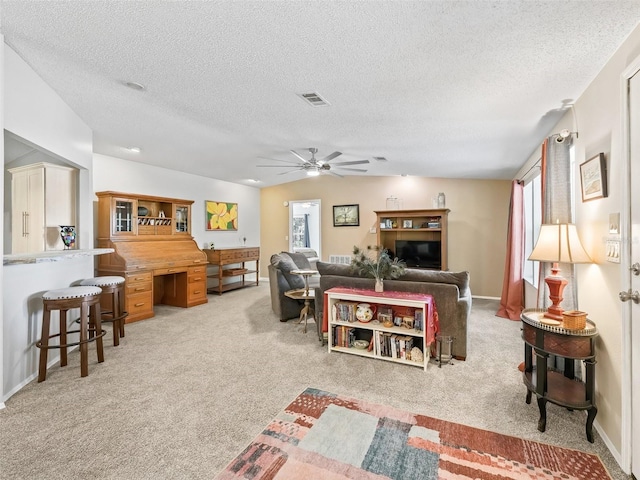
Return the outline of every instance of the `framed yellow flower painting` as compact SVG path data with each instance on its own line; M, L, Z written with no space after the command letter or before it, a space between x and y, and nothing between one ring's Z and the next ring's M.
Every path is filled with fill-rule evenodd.
M206 230L234 231L238 229L238 203L207 201L206 202Z

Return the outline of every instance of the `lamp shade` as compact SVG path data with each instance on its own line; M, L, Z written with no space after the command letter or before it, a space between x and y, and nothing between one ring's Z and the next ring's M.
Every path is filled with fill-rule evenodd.
M572 264L579 263L592 263L592 260L584 249L578 235L575 224L543 224L540 229L539 236L535 246L528 260L533 260L547 262L568 263Z

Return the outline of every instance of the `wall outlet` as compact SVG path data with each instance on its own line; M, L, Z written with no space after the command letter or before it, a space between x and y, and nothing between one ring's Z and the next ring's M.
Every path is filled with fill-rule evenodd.
M376 227L374 226L372 227L370 227L369 232L369 233L374 234L376 233Z

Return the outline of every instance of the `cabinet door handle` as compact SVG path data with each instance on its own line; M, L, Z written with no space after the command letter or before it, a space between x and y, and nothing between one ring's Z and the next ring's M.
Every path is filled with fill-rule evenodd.
M197 277L192 280L197 281L203 280L202 279L201 277Z
M135 307L140 307L145 305L145 302L141 302L143 303L137 303L136 302Z
M194 290L194 294L199 294L202 292L199 290L195 291Z
M170 273L174 273L175 271L175 269L169 269L168 272Z
M137 289L136 287L134 291L143 291L146 289L143 287L138 287Z

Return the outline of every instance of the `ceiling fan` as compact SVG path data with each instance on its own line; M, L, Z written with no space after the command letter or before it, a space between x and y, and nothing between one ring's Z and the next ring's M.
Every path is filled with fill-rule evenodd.
M306 159L294 150L289 151L300 160L300 162L274 159L263 157L259 157L264 159L290 164L288 165L256 165L259 167L294 168L288 171L279 173L279 175L300 171L305 171L310 176L315 176L321 173L328 173L339 177L343 176L332 171L332 168L358 172L365 172L368 170L356 168L347 167L351 165L367 164L370 160L359 160L330 164L331 161L343 153L336 151L319 160L314 157L319 150L316 148L312 147L307 149L311 154L311 159ZM290 166L295 164L295 167Z

